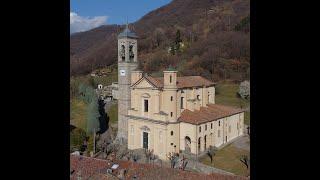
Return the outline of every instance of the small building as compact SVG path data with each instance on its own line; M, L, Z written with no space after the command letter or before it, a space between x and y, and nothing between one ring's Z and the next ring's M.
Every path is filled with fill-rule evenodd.
M113 99L118 99L119 98L118 95L118 83L117 82L113 82L111 85L112 91L112 95Z

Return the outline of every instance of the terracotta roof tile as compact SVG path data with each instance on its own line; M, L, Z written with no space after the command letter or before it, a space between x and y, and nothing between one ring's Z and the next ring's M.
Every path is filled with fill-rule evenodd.
M146 76L144 77L148 80L154 85L159 88L162 88L163 86L163 82L162 82L157 79L150 76Z
M208 122L219 119L236 114L242 112L244 112L244 110L227 106L215 104L208 104L208 106L206 107L201 107L200 110L191 111L187 109L182 112L180 117L179 117L178 121L183 122L194 124L198 124L196 125L203 123Z
M166 178L174 180L182 180L186 179L193 180L203 179L214 180L246 180L249 178L239 176L227 175L215 173L209 174L198 173L169 168L167 167L162 167L155 165L151 164L135 163L128 161L119 161L115 162L120 165L113 174L115 175L107 175L104 171L112 166L112 163L106 160L99 159L81 156L74 155L70 155L70 169L74 171L70 177L70 179L77 179L79 172L80 172L82 179L116 179L117 174L121 169L125 169L128 171L125 176L125 179L132 179L134 175L137 175L138 179L162 179Z
M183 76L181 77L177 77L177 87L180 88L200 87L203 86L211 86L215 84L211 81L201 76ZM163 77L156 77L152 79L154 79L158 81L161 85L158 87L163 87L164 82Z

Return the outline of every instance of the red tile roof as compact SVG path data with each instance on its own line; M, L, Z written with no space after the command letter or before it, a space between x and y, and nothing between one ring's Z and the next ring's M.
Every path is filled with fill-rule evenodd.
M115 162L120 165L119 166L114 174L115 176L108 175L102 171L104 171L112 166L112 163L108 161L94 158L84 157L85 156L70 155L70 170L75 170L70 177L70 179L75 180L77 179L80 169L82 179L113 179L122 168L127 170L127 172L124 179L132 179L133 176L136 175L138 179L161 179L184 180L196 180L200 179L215 180L246 180L249 178L239 176L227 175L215 173L209 174L205 174L179 170L166 167L161 167L157 165L149 164L135 163L127 161L119 161Z
M181 89L182 88L200 87L207 86L214 86L212 85L216 84L211 81L200 76L184 76L180 77L177 77L177 88ZM138 83L144 78L148 81L153 85L158 88L163 88L164 84L164 82L163 77L154 77L146 75L135 83L134 84L134 85Z
M227 106L215 104L208 104L207 107L200 107L200 110L191 111L187 109L182 112L180 117L178 119L179 122L184 122L198 125L199 124L203 123L208 122L219 119L236 114L242 112L244 112L244 110Z
M163 87L163 82L162 82L155 78L150 76L145 76L146 79L156 87L161 88Z
M183 76L181 77L177 77L177 87L180 88L187 88L196 87L209 86L213 86L215 83L201 76ZM155 77L157 78L153 78L160 84L160 87L163 87L164 82L163 77Z

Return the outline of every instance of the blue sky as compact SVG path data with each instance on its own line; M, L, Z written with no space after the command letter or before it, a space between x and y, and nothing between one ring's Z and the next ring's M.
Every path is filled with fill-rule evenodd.
M140 19L144 15L151 11L169 3L172 0L70 0L70 31L71 33L75 32L86 31L104 24L125 24L128 17L128 23L134 22Z

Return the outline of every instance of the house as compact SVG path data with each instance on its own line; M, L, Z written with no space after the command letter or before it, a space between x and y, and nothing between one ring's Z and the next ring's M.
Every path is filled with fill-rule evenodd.
M120 161L120 160L113 162L106 160L99 159L77 155L70 155L70 180L85 179L104 179L108 180L113 179L163 179L182 180L186 179L195 180L199 179L216 180L248 180L249 178L245 177L216 173L207 174L188 171L184 171L167 167L161 166L154 164L136 163L129 161ZM118 166L116 169L111 169L115 164Z

